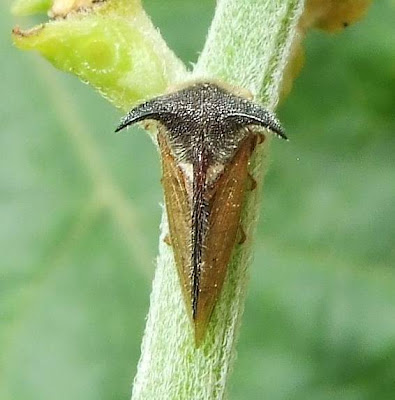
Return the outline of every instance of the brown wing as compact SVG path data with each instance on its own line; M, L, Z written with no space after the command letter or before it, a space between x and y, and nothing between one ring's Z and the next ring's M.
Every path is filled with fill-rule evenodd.
M236 243L240 220L241 211L248 179L248 164L257 138L252 134L243 141L233 159L226 165L223 173L213 185L209 203L208 227L204 242L203 260L200 279L196 315L194 320L195 326L195 341L198 346L204 336L213 310L222 288L232 251Z
M163 176L162 180L170 234L170 238L176 265L188 314L191 316L191 286L190 282L191 240L191 210L185 180L183 173L177 164L166 142L166 139L159 134L158 141L161 153L162 167Z

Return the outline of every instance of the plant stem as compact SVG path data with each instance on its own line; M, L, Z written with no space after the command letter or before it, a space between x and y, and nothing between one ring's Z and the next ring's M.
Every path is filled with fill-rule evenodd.
M214 311L206 337L201 347L196 350L191 327L184 305L171 249L163 240L168 230L165 214L162 220L158 262L151 298L151 304L142 346L142 353L133 389L132 400L169 399L221 399L225 396L226 383L233 363L240 319L245 299L248 267L250 263L252 238L257 221L259 189L266 167L267 141L257 148L251 163L251 173L258 184L258 190L249 191L245 204L241 222L247 237L246 242L235 248L221 295ZM297 24L303 10L304 0L219 0L206 44L194 72L194 77L216 78L248 89L269 108L273 109L277 103L284 70L290 55L292 45L297 38Z

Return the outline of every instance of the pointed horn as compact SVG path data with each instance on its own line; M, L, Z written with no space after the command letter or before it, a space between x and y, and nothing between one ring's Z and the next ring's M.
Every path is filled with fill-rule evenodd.
M231 113L227 118L235 120L239 123L243 125L256 125L261 126L270 130L283 139L288 140L284 130L281 125L279 121L274 114L270 112L256 104L252 103L246 104L244 103L243 109Z
M147 102L141 104L130 110L126 116L122 118L121 122L114 132L118 132L128 126L133 124L147 119L160 120L163 115L166 111L163 106L163 103L159 102L157 97Z

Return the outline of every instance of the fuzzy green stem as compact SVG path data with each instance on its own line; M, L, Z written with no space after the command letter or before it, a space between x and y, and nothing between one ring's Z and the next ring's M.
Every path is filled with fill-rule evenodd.
M142 346L142 353L134 384L132 400L163 399L222 399L225 394L226 384L234 359L236 341L245 298L248 266L251 258L251 244L258 213L258 189L248 195L242 217L242 224L247 237L246 242L234 250L224 286L218 303L214 311L205 340L200 348L195 348L192 331L182 298L171 249L163 240L168 231L166 217L163 218L159 249L158 263L151 296L151 304ZM194 72L195 77L216 78L248 89L269 108L273 109L277 103L284 70L297 34L297 23L302 13L304 0L219 0L206 44ZM251 166L251 173L260 185L266 168L267 143L256 151Z

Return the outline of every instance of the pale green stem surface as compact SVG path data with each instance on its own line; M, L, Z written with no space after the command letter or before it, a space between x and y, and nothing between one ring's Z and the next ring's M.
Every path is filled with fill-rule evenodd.
M236 341L245 298L248 267L250 263L252 238L258 215L258 199L259 187L266 169L267 144L266 140L257 150L251 163L251 173L258 182L258 190L250 191L243 211L242 224L247 237L246 242L235 249L221 296L212 317L206 339L199 349L195 348L191 325L184 305L171 249L163 240L168 231L166 217L163 218L159 248L158 264L154 280L149 313L142 346L142 353L133 389L132 400L168 399L175 400L222 399L225 395L226 384L234 359ZM195 77L219 79L248 89L271 110L276 106L284 70L289 57L292 45L297 38L297 24L303 10L304 0L219 0L215 15L206 44L194 72Z

